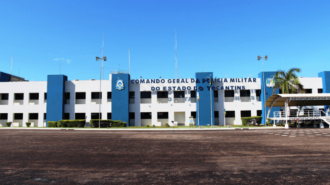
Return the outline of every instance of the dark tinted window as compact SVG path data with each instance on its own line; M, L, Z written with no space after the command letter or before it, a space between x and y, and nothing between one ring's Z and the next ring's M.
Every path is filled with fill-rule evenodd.
M107 119L111 119L110 120L112 119L112 114L111 113L107 113Z
M44 99L47 100L47 93L44 93Z
M65 99L68 100L70 99L70 92L65 92Z
M97 119L101 118L102 120L102 112L101 114L97 113L91 113L91 119Z
M214 91L214 97L217 98L218 96L218 91Z
M79 92L81 93L76 93L76 99L86 99L86 93L84 92Z
M44 120L46 120L46 113L44 113Z
M91 99L102 99L102 93L98 92L92 92L91 95Z
M235 111L226 111L226 113L225 117L230 118L234 118L235 116Z
M23 118L23 113L15 113L14 116L14 120L22 120Z
M191 112L191 116L194 118L196 118L196 112Z
M130 112L129 115L129 119L135 119L135 113L134 112Z
M65 120L69 120L70 118L70 113L64 113L63 118Z
M214 111L214 116L215 118L219 118L219 111Z
M141 113L141 119L152 119L151 113L149 112L145 113Z
M38 113L30 113L29 115L29 119L32 120L37 120L38 118Z
M144 98L151 98L151 92L150 91L148 92L141 92L141 96L142 100Z
M234 90L225 90L225 97L234 97Z
M129 92L129 98L133 98L131 99L135 98L135 92L133 91L131 92Z
M183 91L174 91L174 98L184 98L185 96L185 92Z
M159 112L157 113L158 115L158 119L168 119L168 112Z
M8 100L8 94L1 94L1 100Z
M159 91L161 92L157 92L157 98L168 98L168 92L163 92Z
M7 120L8 118L8 114L6 113L0 113L0 120Z
M318 89L318 93L323 93L323 89Z
M312 93L312 89L305 89L305 93L307 94L311 94Z
M191 94L191 98L196 98L196 91L192 91L190 92Z
M262 116L262 110L257 110L257 116Z
M75 113L75 119L86 119L85 113Z
M107 92L107 99L112 99L112 93L111 92Z
M256 96L260 96L261 94L261 90L256 90Z
M241 90L240 93L240 97L250 97L250 90Z
M17 100L23 100L24 98L24 94L22 93L18 93L14 94L14 99Z
M30 100L39 100L39 94L37 93L30 93Z
M251 117L251 111L241 111L241 117Z

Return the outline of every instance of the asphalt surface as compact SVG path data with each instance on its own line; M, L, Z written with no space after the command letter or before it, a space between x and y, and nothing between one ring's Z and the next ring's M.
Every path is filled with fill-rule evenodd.
M208 131L202 130L188 131L71 131L29 130L12 130L0 129L0 184L330 184L330 129L249 130L221 131Z

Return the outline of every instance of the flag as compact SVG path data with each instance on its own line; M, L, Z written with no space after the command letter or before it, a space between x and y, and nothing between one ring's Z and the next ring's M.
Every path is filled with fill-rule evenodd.
M199 92L197 92L197 101L199 101Z
M224 113L226 116L226 109L224 109Z
M209 82L210 86L211 88L212 86L212 79L210 75L210 84Z

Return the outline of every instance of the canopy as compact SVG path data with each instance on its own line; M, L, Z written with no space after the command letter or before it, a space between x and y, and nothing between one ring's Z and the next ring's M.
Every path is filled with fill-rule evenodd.
M288 106L309 106L326 105L330 105L330 93L323 93L319 94L275 94L269 97L266 102L266 107L283 107L285 106L285 102L288 98L288 101L289 99Z

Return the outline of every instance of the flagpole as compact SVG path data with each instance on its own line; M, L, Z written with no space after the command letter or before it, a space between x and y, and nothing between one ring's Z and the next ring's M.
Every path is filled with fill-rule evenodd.
M199 93L197 88L197 96L198 110L198 127L199 125Z

